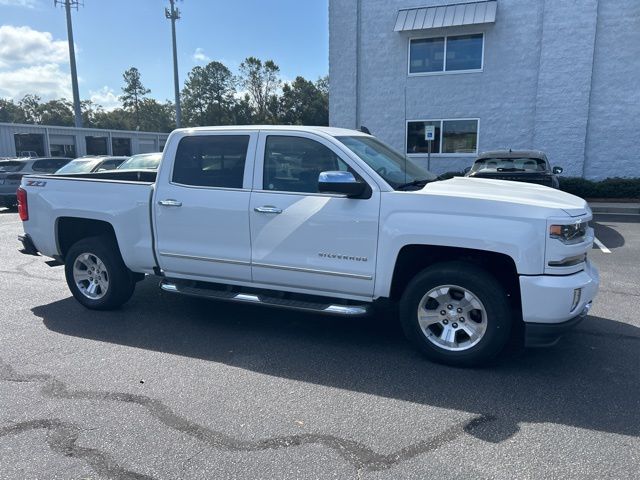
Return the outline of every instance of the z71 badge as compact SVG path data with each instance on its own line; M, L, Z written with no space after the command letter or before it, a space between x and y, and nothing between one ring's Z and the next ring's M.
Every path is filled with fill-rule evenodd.
M39 187L43 187L45 186L47 182L46 181L36 180L27 180L26 183L27 186Z

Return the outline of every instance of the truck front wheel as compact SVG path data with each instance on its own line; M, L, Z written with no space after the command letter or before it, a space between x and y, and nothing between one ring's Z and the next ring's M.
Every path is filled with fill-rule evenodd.
M108 310L118 308L130 298L135 288L135 282L131 273L123 262L116 244L111 238L104 236L87 238L80 240L71 246L66 256L65 267L65 275L67 283L73 295L81 304L90 309L97 310Z
M404 333L415 346L432 360L450 365L465 366L474 366L483 364L497 356L504 348L508 341L511 327L511 311L507 294L499 282L489 273L475 265L463 262L448 262L431 266L420 273L410 282L403 295L400 304L400 316Z

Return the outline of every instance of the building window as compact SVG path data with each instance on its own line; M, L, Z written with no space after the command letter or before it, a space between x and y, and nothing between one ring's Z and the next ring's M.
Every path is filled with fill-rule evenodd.
M115 156L131 156L131 139L127 138L120 138L112 137L112 154Z
M428 153L428 143L425 139L425 125L431 125L435 126L435 139L432 143L431 153L436 154L469 154L473 155L477 154L478 136L478 119L456 119L452 120L432 120L410 121L407 124L407 154L419 154L423 155Z
M44 134L15 134L14 139L16 151L16 155L19 157L28 157L43 156L45 155L44 140Z
M470 72L483 70L483 55L484 33L468 35L439 37L418 39L411 39L409 43L409 74L426 74L448 72Z
M86 151L87 155L107 155L107 137L86 136Z

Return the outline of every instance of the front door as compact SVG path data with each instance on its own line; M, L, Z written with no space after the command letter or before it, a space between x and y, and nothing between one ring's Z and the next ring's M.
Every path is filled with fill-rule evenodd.
M346 294L355 298L372 297L376 259L380 197L377 187L371 183L373 192L368 199L353 199L331 194L318 193L318 174L323 171L350 170L362 179L333 144L322 137L306 133L264 132L260 134L256 158L256 171L250 205L253 281L269 286L301 291L310 290L327 295L334 293Z
M179 141L175 155L167 152L165 159L175 158L173 165L162 165L157 184L158 190L155 195L155 224L158 261L167 276L181 278L197 278L207 281L234 282L251 281L251 255L249 221L248 213L253 165L253 154L258 136L256 132L233 131L228 132L187 135Z

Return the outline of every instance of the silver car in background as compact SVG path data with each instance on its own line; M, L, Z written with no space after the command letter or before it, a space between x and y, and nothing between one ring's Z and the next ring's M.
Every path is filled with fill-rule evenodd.
M52 174L70 162L73 159L64 157L45 157L41 158L19 158L0 161L0 207L6 207L11 208L16 205L16 192L24 175L35 174Z

